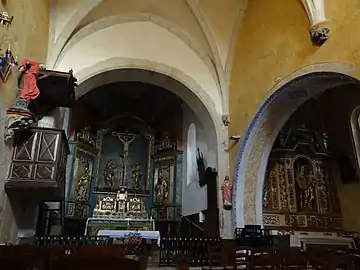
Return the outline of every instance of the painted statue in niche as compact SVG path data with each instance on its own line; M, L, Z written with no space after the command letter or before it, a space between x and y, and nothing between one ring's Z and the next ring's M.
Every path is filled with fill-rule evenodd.
M133 188L137 190L142 188L140 182L143 175L142 170L141 172L141 167L139 162L138 162L134 165L132 165L132 180Z
M231 210L232 208L232 184L229 178L229 176L225 176L224 182L223 183L221 187L222 196L223 200L223 208L226 210Z
M155 186L155 205L159 207L163 207L167 198L168 198L169 194L169 188L168 179L166 179L162 170L162 168L159 172L158 178L157 182Z
M116 165L114 161L109 159L105 167L103 174L105 186L107 188L113 189L114 187L114 183L115 171Z
M85 166L84 172L77 183L76 194L77 194L76 199L77 201L82 202L87 202L89 198L88 193L90 185L91 179L91 175L90 166L88 162L87 162Z
M315 173L312 161L307 158L303 157L299 157L294 160L294 173L296 185L296 190L298 205L298 211L305 212L312 212L317 211L316 203L315 184Z

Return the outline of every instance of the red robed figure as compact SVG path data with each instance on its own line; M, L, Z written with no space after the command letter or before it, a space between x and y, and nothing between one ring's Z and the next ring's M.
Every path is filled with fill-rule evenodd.
M39 96L40 92L38 87L37 86L37 81L36 79L39 73L40 68L39 67L39 63L36 61L29 58L24 58L20 64L19 69L19 70L23 72L22 83L22 89L20 94L20 98L27 101L33 100L37 98Z

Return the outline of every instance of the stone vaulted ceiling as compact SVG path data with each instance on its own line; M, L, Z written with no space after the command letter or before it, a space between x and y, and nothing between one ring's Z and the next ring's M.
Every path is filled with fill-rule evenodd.
M236 40L236 33L248 0L130 0L53 0L51 27L51 37L49 51L48 65L54 65L66 47L73 45L80 39L101 28L131 20L133 16L139 18L138 14L159 18L171 23L169 30L175 32L203 58L207 59L209 65L213 65L214 71L218 81L225 87L232 60L232 53Z

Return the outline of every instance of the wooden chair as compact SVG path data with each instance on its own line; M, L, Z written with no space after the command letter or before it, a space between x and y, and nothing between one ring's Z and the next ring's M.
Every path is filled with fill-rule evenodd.
M330 263L330 265L329 269L332 270L356 270L360 269L360 254L353 252L347 252L339 250L336 256L334 256Z
M281 255L282 259L283 269L286 270L306 270L307 268L307 259L306 252L300 248L296 248L292 247L290 248L286 248L279 250L278 251L280 257Z
M225 269L245 269L243 270L253 269L251 265L251 249L248 247L237 246L235 249L235 256L234 261L232 266L225 266Z
M46 251L40 247L35 246L31 245L15 245L13 246L9 246L6 250L4 254L7 259L7 263L9 264L10 268L15 267L18 269L36 269L43 270L47 269L47 255Z
M327 248L315 247L309 247L306 249L307 257L307 262L310 267L315 270L319 270L330 269L333 258L337 257L337 251L332 249Z
M254 269L281 269L282 265L282 258L278 252L272 247L262 247L264 248L260 248L252 249L251 254L251 267Z
M225 269L223 265L222 264L222 250L221 246L211 246L211 244L208 248L208 253L209 267L203 267L203 269Z

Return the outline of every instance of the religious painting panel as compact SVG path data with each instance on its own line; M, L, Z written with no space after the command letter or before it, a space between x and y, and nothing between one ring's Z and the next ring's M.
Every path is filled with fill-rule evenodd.
M71 161L73 162L67 167L70 171L67 190L68 190L67 203L66 210L67 216L84 218L89 216L91 191L92 190L93 180L94 160L96 152L95 148L88 147L79 142L72 142L73 151Z
M300 155L293 158L293 166L292 171L294 175L296 191L297 208L299 212L318 212L317 205L315 190L316 177L315 168L314 163L313 165L313 160L306 156Z
M153 202L155 206L160 207L173 204L174 192L174 177L175 167L173 163L168 164L164 163L159 163L155 165L154 174L154 186L153 190L154 190Z
M148 192L150 172L150 148L151 140L139 134L123 133L111 131L110 129L105 129L98 131L97 146L99 149L97 178L95 189L98 191L115 191L119 189L119 187L125 187L128 189L138 193L144 193Z

